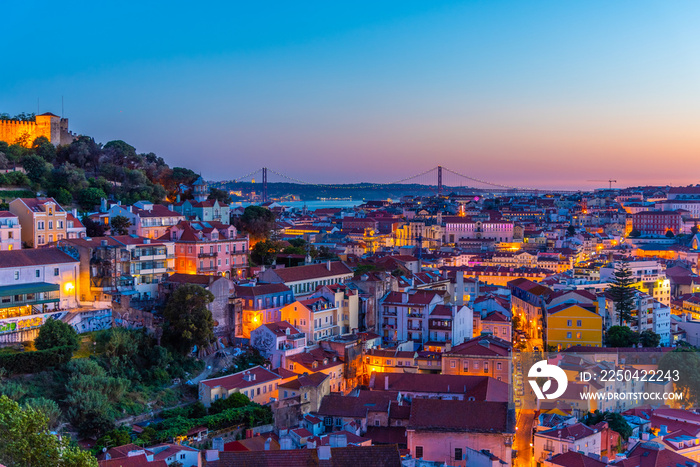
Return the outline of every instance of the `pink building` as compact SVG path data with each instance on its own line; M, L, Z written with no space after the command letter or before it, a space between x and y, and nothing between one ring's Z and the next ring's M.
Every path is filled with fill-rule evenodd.
M245 276L247 267L248 237L238 234L234 226L217 222L181 221L170 227L167 232L161 239L175 241L175 271L179 273L190 274L217 275L229 278Z

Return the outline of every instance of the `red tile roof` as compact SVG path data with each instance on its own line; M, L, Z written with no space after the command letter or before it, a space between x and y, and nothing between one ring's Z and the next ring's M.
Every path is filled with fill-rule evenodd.
M369 386L371 390L383 390L398 391L404 393L421 393L454 394L463 395L465 400L473 396L475 400L507 401L509 397L509 384L487 376L404 373L392 373L376 372L371 375Z
M99 467L166 467L169 465L163 460L148 461L146 456L142 454L142 455L130 457L126 457L115 459L98 461Z
M222 387L227 390L230 390L236 388L244 388L280 379L280 376L260 366L258 366L230 375L201 381L201 384L205 385L211 388ZM247 380L248 375L252 375L256 379Z
M306 265L288 268L281 268L273 270L284 283L303 281L341 275L353 275L353 270L343 263L337 261L335 262L330 262L330 271L327 266L327 263Z
M561 428L555 428L550 430L538 432L537 436L556 439L561 439L578 440L595 434L595 430L581 423L577 423L572 425L567 425Z
M607 465L607 463L591 457L576 451L568 451L568 452L559 454L551 458L548 462L552 464L567 467L603 467Z
M53 264L76 263L80 262L57 248L43 248L41 249L28 249L4 251L0 251L0 268L11 268L33 266L39 266Z
M239 285L235 285L235 295L238 297L255 297L287 292L291 290L289 287L282 283L274 283L270 284L261 284L253 286Z
M514 412L508 410L508 402L442 400L438 399L413 399L411 407L411 415L408 426L408 430L431 430L465 432L498 433L512 433L514 429Z
M398 392L392 391L374 391L360 390L357 395L351 396L344 396L337 394L326 395L322 401L318 413L321 416L329 416L353 418L365 418L369 412L388 412L390 402L398 400Z
M452 348L449 352L445 352L445 355L475 356L485 356L487 355L499 357L506 357L510 356L510 352L512 347L510 343L501 339L490 336L481 336L472 339Z
M307 449L276 451L244 452L221 452L219 462L207 463L206 466L227 467L353 467L367 466L388 467L401 467L401 458L396 445L382 445L378 446L353 446L341 448L331 448L331 454L330 459L319 459L318 449Z

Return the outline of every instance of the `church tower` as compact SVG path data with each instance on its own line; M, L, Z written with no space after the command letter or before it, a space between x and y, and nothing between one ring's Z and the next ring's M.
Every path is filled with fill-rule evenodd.
M205 201L208 197L209 193L208 186L201 176L193 183L193 194L195 201L200 202Z

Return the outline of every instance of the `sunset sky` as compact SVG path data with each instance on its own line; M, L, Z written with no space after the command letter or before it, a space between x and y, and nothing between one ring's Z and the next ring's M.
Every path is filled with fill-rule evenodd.
M73 131L93 136L101 143L120 138L143 152L156 152L171 165L191 167L209 179L232 179L264 165L298 178L318 182L393 181L440 164L482 179L519 186L588 188L606 185L586 180L616 178L620 185L699 183L700 129L700 2L691 1L533 1L259 2L47 2L29 1L3 2L2 69L0 73L0 113L36 112L61 113L61 95Z

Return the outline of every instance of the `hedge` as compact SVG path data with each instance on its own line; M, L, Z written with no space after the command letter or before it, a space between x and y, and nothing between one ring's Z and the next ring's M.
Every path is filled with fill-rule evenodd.
M68 362L72 357L74 349L70 346L62 346L49 349L27 352L22 352L11 354L0 354L0 368L4 368L9 374L36 373Z

